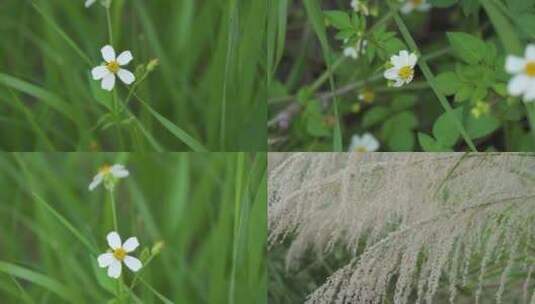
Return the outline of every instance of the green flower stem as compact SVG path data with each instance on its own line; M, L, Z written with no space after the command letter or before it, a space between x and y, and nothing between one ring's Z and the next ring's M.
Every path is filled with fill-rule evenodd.
M118 229L116 209L116 205L114 197L114 190L112 189L110 190L109 191L110 197L112 210L113 222L114 231L119 232Z
M108 31L109 38L109 42L113 47L113 33L111 21L110 12L110 8L108 7L106 7L106 15Z
M137 283L141 273L145 267L147 267L154 258L156 255L151 253L151 254L147 260L145 261L141 270L135 273L134 277L129 287L130 290L133 290Z
M442 106L449 115L453 115L453 110L451 106L445 96L439 91L434 82L434 76L430 68L424 59L420 58L418 64L423 74ZM402 19L397 12L394 15L394 19L405 41L408 45L412 52L415 52L421 58L421 53L418 48L415 41L411 35L407 27L404 23ZM469 148L473 151L477 151L477 150L473 142L468 135L464 127L461 122L454 116L453 116L456 126ZM391 4L391 10L394 10L396 8Z

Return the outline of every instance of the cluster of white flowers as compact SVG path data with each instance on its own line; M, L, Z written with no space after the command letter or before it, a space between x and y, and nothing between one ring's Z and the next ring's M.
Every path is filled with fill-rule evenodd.
M116 279L120 277L122 270L122 263L124 263L128 268L134 272L139 271L142 267L142 262L138 259L127 254L134 251L139 245L138 239L135 237L129 237L123 244L119 235L116 231L112 231L106 236L110 250L98 256L97 260L98 264L101 268L108 268L107 273L109 277ZM124 178L128 176L130 172L122 165L116 164L112 166L104 165L94 177L89 186L90 191L94 190L97 186L103 182L106 189L112 191L118 178Z
M526 48L524 57L520 57L512 55L509 55L506 60L505 68L507 72L515 76L508 82L508 91L511 96L523 96L523 100L526 102L530 102L535 101L535 44L529 44Z

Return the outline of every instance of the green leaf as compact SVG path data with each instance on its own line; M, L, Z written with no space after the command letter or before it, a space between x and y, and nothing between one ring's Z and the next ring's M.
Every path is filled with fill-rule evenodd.
M353 24L352 23L350 18L348 14L342 11L332 10L330 11L325 11L324 13L329 23L335 27L336 28L340 30L351 28Z
M432 137L431 136L424 133L419 133L417 134L420 145L425 152L439 152L452 151L451 149L443 147L443 146Z
M449 7L454 5L459 1L457 0L429 0L429 2L432 6L436 7L443 8Z
M376 106L366 112L363 117L362 122L362 128L367 129L379 123L385 119L389 116L391 112L389 108L382 106Z
M454 100L456 102L460 102L468 100L472 95L473 93L474 88L472 85L468 84L462 84L455 95Z
M393 116L384 123L382 129L382 135L391 151L409 151L413 150L415 143L415 137L412 131L418 124L417 118L413 112L409 111L404 111Z
M452 72L445 72L436 76L434 80L437 87L442 94L447 95L454 95L459 89L461 85L461 83L456 73Z
M458 108L450 112L446 112L441 115L434 123L432 132L437 141L441 146L450 147L454 146L458 140L460 136L459 130L455 127L455 119L462 120L462 108Z
M449 42L457 56L464 61L470 64L474 64L479 62L483 59L483 55L485 51L486 46L485 42L478 38L472 35L466 33L460 32L448 32L447 35Z
M392 103L391 108L394 112L397 112L413 108L417 101L417 97L413 95L398 95L400 96L396 96Z
M476 118L471 115L469 115L466 121L466 128L469 135L472 139L475 139L487 136L495 131L500 127L500 123L498 119L492 116L484 116Z
M387 145L391 151L400 151L398 152L407 151L413 151L415 144L415 137L414 133L410 130L404 129L395 129L391 135L387 140Z

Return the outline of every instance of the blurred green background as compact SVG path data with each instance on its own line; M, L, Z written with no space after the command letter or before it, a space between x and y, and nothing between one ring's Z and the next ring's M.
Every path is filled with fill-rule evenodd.
M166 245L158 256L142 270L141 277L148 285L138 284L133 291L142 303L165 303L156 292L176 303L267 303L265 253L266 231L266 154L228 153L150 153L146 154L112 153L0 153L0 272L0 303L105 303L115 297L108 289L111 280L106 277L106 270L97 267L96 258L62 220L66 221L101 254L108 249L105 237L113 228L109 196L102 186L89 193L88 186L99 167L104 164L122 163L130 170L130 176L120 181L115 190L120 235L123 240L130 236L137 236L141 245L132 255L139 257L144 248L149 247L162 240ZM133 277L130 271L124 267L122 276L128 284ZM43 199L36 199L33 193ZM137 303L130 299L127 303Z
M114 46L117 51L131 50L135 59L127 66L140 79L144 68L150 60L158 58L160 64L137 88L137 94L128 99L128 113L112 113L111 94L100 89L100 82L91 79L90 70L102 62L100 48L109 43L106 9L97 2L90 8L84 8L84 0L1 0L0 5L0 128L0 149L10 151L170 151L203 150L188 143L188 138L192 138L209 151L266 151L265 29L265 1L191 0L112 0L110 15ZM126 86L118 81L116 87L119 104L125 104L128 92Z

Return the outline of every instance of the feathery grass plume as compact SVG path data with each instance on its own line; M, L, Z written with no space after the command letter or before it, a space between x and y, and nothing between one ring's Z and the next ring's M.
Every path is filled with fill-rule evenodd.
M509 303L513 299L526 302L535 300L534 285L530 280L535 261L535 154L461 153L298 153L294 154L270 154L268 193L269 197L268 221L269 227L269 244L271 248L284 240L289 246L286 256L287 268L298 268L302 258L311 251L322 257L332 253L334 248L345 247L352 257L346 265L337 270L307 298L307 303L434 303L438 291L449 296L443 302L457 303L460 291L468 292L474 303Z

